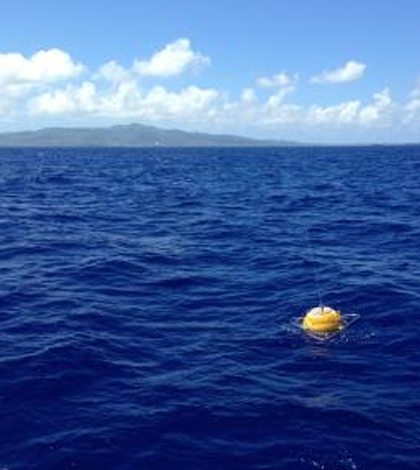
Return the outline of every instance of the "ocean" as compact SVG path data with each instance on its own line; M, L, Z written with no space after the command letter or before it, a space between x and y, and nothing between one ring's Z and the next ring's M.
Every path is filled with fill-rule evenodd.
M407 470L420 468L420 314L420 146L369 147L145 149L0 149L0 470L312 470ZM327 341L318 341L296 327L296 319L318 304L320 296L324 304L361 317L354 325Z

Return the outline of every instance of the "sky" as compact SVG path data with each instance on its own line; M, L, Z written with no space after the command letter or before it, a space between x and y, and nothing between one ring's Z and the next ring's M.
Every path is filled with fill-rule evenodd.
M0 131L14 131L54 126L100 126L138 122L159 127L319 143L387 143L420 142L420 0L96 0L5 0L1 5L0 28Z

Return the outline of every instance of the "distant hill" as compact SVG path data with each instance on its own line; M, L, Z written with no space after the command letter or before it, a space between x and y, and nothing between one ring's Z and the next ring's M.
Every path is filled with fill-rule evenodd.
M212 146L227 147L254 146L290 146L298 143L281 140L262 140L230 135L217 135L194 132L187 132L179 130L169 130L138 124L130 124L99 128L48 128L32 131L0 133L0 147L122 147L153 147L157 146L176 147L208 147Z

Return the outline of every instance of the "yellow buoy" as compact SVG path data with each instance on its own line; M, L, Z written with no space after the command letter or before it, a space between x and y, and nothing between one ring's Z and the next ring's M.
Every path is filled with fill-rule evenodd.
M342 321L340 312L331 308L327 306L321 306L310 309L306 314L303 319L302 323L302 327L306 330L317 332L331 332L339 330L342 328Z

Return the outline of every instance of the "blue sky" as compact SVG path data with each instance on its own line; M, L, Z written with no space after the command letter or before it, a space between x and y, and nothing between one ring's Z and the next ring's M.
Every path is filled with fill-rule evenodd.
M3 3L0 28L0 131L30 129L52 125L69 126L99 126L117 123L140 122L158 126L317 142L395 142L420 141L420 2L416 0L127 0L91 1L15 0Z

